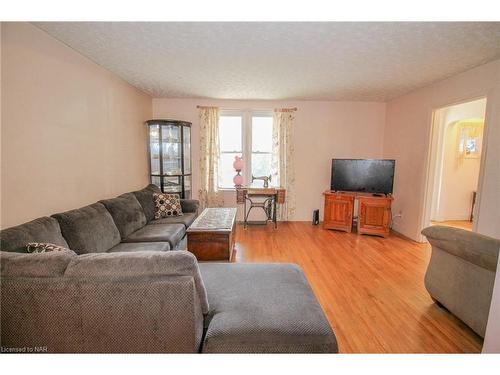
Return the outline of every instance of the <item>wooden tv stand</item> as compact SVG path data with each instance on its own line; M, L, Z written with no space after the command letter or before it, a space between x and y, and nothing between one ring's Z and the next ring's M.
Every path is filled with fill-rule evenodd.
M323 227L326 229L334 229L348 232L352 232L353 221L354 201L358 199L358 215L357 232L360 234L369 234L387 237L390 232L392 196L376 196L370 193L340 192L329 191L323 193L325 198Z

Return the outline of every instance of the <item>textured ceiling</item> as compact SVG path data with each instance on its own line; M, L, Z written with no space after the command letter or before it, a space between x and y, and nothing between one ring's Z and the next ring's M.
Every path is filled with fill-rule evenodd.
M370 100L384 101L500 57L500 23L242 23L222 23L84 22L35 23L35 25L66 44L154 97L194 97L238 99Z

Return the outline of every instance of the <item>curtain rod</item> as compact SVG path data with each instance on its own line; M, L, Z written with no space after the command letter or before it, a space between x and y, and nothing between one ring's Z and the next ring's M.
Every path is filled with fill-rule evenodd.
M260 111L269 110L273 110L279 112L291 112L296 111L299 109L296 107L292 107L294 108L289 108L271 109L254 109ZM212 108L219 108L221 107L213 106L204 106L198 105L195 107L199 109ZM241 110L241 109L237 109L221 108L223 110ZM248 109L243 109L244 110L250 110Z

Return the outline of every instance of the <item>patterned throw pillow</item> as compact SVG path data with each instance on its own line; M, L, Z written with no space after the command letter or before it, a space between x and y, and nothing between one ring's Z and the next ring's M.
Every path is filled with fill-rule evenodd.
M180 198L178 194L153 193L153 198L155 205L155 213L154 218L157 219L173 216L179 216L183 215L181 206L180 202Z
M64 247L49 243L29 243L26 245L26 249L28 253L43 253L57 251L66 251L70 250Z

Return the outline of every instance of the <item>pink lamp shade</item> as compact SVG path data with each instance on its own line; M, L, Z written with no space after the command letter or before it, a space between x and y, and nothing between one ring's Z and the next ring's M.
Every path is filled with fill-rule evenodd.
M233 163L233 168L237 171L241 171L243 166L243 161L241 157L237 156L235 156L235 159Z

